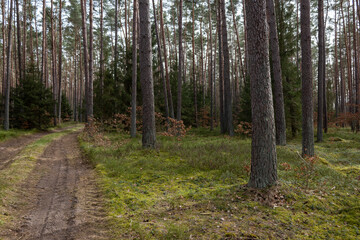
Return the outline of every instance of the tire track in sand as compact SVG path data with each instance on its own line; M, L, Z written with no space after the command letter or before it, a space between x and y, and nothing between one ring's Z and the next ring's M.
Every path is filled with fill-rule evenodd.
M42 175L35 185L33 180L23 186L23 191L27 191L26 198L29 206L19 214L23 218L12 231L13 236L8 235L9 239L52 239L56 240L75 239L109 239L106 215L103 206L101 196L97 187L95 175L93 171L88 165L84 163L77 141L77 133L75 132L53 141L46 149L38 161L37 167L33 171L33 178L37 178L38 173Z

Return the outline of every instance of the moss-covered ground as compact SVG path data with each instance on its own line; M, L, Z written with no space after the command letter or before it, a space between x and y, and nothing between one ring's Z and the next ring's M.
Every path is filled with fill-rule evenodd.
M132 139L126 135L116 134L106 134L107 143L103 141L99 144L80 140L82 148L98 171L106 200L109 213L117 239L360 239L360 135L351 133L349 129L330 129L323 142L315 145L317 157L309 159L302 159L299 154L301 150L301 139L288 140L288 146L277 147L279 181L277 186L264 190L249 189L245 185L249 177L250 163L251 139L240 137L231 138L200 129L192 131L180 141L170 137L158 136L158 148L154 150L146 150L141 148L141 137Z

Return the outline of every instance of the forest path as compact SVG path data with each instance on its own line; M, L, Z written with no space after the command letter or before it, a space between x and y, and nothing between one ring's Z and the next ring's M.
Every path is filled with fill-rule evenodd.
M0 160L0 170L4 169L12 163L17 155L27 146L32 143L44 136L49 134L66 130L71 128L74 126L69 126L64 128L60 128L55 130L44 132L40 132L38 133L25 135L8 140L0 143L0 153L1 151Z
M38 159L37 164L25 182L18 191L23 203L17 204L14 214L14 221L9 228L9 232L5 234L4 239L96 239L109 239L106 216L103 206L100 192L97 187L95 172L85 163L78 145L77 137L80 132L73 132L53 141L49 145Z

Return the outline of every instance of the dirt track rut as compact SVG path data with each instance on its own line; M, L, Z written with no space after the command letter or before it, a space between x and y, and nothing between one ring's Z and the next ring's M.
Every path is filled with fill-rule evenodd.
M77 137L78 133L72 133L52 142L46 149L38 161L37 166L27 181L22 188L28 206L17 212L22 219L15 226L5 239L54 239L58 240L67 239L110 239L108 232L106 216L99 191L97 188L96 179L93 170L85 163L78 146Z

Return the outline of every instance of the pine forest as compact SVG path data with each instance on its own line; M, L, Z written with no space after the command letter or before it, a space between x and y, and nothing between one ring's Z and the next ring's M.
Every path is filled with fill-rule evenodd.
M360 0L131 0L0 0L0 239L254 239L360 239Z

